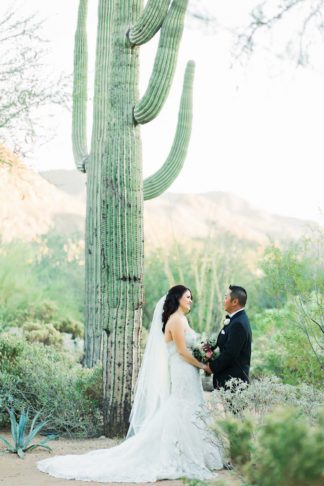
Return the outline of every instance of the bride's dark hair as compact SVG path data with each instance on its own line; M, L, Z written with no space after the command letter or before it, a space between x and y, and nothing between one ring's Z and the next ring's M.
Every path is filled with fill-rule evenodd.
M163 324L162 328L163 334L165 331L165 327L169 318L179 307L179 301L185 292L189 291L192 299L192 293L189 288L182 285L176 285L169 290L166 297L163 307L162 320Z

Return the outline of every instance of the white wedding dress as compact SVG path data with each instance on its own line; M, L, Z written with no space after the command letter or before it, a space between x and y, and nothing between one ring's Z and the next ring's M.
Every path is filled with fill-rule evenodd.
M221 446L215 438L209 431L202 416L204 401L200 375L198 369L185 361L178 353L174 342L162 344L166 347L170 383L171 387L168 396L158 406L155 411L135 433L119 445L108 449L95 450L82 455L70 455L58 456L40 461L37 465L39 470L58 478L103 482L131 482L135 483L150 482L166 479L176 479L184 477L202 480L210 479L216 477L214 471L223 467ZM189 349L194 343L196 338L195 332L191 330L186 332L185 337L186 343Z

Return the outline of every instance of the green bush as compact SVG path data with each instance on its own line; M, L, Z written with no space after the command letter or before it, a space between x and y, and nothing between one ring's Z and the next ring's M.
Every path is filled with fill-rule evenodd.
M306 417L301 415L298 410L290 409L283 409L267 417L264 423L257 432L257 443L252 463L248 464L245 470L248 477L252 484L260 486L320 486L324 484L324 415L322 411L312 427Z
M62 236L49 234L36 242L30 243L16 242L0 245L0 331L13 327L20 327L27 321L42 321L53 324L68 319L79 322L83 320L84 291L84 280L83 249L81 240L77 237L68 241Z
M242 421L238 420L233 417L228 417L224 420L219 420L214 429L217 436L222 432L224 432L228 440L229 455L233 464L239 466L243 466L251 460L251 456L253 449L252 437L253 431L253 422L246 418Z
M71 318L67 317L66 318L54 323L54 326L58 331L71 334L73 339L77 338L78 337L83 337L84 333L84 328L82 323L81 322Z
M290 301L281 309L269 309L252 317L253 339L253 344L251 370L251 374L252 378L261 378L265 376L277 376L285 383L297 385L303 382L317 386L323 386L323 371L320 363L314 352L307 335L299 324L296 314L296 305L294 301ZM318 339L322 339L319 334Z
M22 354L24 350L25 343L21 340L19 340L14 336L7 334L0 334L0 372L10 372L15 369L18 360Z
M245 480L244 484L260 486L319 486L323 484L324 478L324 410L318 412L312 421L298 409L285 406L275 410L270 414L265 415L261 421L251 415L242 417L234 416L228 416L224 419L218 421L213 430L219 438L221 433L225 433L229 455L237 473Z
M33 248L29 245L22 243L13 243L9 245L2 245L0 253L0 320L2 328L19 325L23 322L26 314L26 309L33 303L38 304L42 298L42 293L38 287L35 276L30 268L34 253Z
M48 427L73 436L95 436L101 433L102 427L102 374L100 368L90 369L84 369L70 357L62 352L56 351L53 347L35 343L31 344L12 336L0 335L0 424L5 426L7 418L4 408L13 406L16 410L30 409L32 413L40 412L41 420L48 420Z
M270 413L279 406L290 406L298 408L310 420L315 420L319 410L324 402L324 391L313 386L305 384L294 386L282 383L277 377L266 377L259 380L255 380L249 385L237 379L230 380L228 389L221 389L210 397L211 411L215 414L214 419L215 423L218 419L218 411L221 407L230 416L234 410L237 418L241 418L245 417L246 412L251 413L261 423L265 415Z
M30 343L42 343L45 345L51 345L59 347L63 344L63 337L59 331L51 324L47 324L41 321L34 322L26 322L23 326L23 333L26 340Z
M260 309L269 308L280 308L284 306L287 301L293 297L299 296L304 297L308 295L316 289L324 289L324 266L322 257L324 248L324 231L319 228L316 231L315 228L310 236L300 238L298 241L291 241L284 246L279 247L275 245L271 245L266 248L260 262L260 266L264 276L257 282L258 294L258 299L261 304Z
M225 449L228 449L231 460L236 467L238 473L244 476L247 484L261 486L318 486L323 483L324 463L324 391L305 384L294 386L281 383L277 378L273 377L254 381L249 385L238 380L232 380L227 390L223 389L212 395L209 401L213 430L218 438L222 439Z

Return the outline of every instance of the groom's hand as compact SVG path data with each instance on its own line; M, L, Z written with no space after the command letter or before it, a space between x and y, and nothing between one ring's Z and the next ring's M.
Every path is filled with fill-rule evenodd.
M207 362L205 370L207 372L205 373L212 374L212 372L210 368L209 363L208 364Z

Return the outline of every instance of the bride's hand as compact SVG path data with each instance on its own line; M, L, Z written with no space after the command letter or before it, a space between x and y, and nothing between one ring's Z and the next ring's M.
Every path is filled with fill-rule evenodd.
M203 366L203 371L204 369L205 373L210 374L212 374L212 372L210 368L208 363Z

